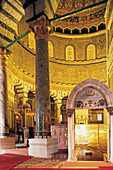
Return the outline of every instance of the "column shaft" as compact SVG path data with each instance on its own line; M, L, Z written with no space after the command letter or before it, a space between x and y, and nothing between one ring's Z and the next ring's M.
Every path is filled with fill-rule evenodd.
M5 65L4 67L5 62L5 58L3 54L3 52L1 49L0 54L0 137L4 136L5 134L5 95L6 91L5 86Z
M110 126L110 121L109 117L110 115L108 111L107 113L107 160L111 159L110 158L110 140L109 142L110 138L110 127L109 124Z
M113 162L113 115L111 115L111 149L110 160L112 164Z
M48 54L48 41L45 39L37 39L36 42L36 135L39 136L50 136L50 99L49 82L49 71Z
M67 110L69 109L66 110L68 117L68 160L66 161L71 162L75 161L75 146L74 148L75 144L75 140L74 129L74 110L72 109Z

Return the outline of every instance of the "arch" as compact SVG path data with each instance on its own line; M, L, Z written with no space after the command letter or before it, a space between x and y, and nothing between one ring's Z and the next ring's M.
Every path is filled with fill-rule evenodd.
M64 30L65 35L66 34L71 34L71 30L67 28Z
M87 28L83 28L82 30L81 28L81 34L87 34L88 33L88 29Z
M92 26L89 30L89 33L93 33L96 32L96 26Z
M61 27L57 27L56 30L56 32L63 33L63 29Z
M67 103L66 109L75 109L75 102L77 98L78 95L83 91L88 88L90 88L94 89L102 95L106 102L106 106L104 106L104 108L109 106L113 106L113 94L111 90L109 89L107 85L106 85L102 82L98 80L94 79L87 79L80 83L73 89L68 98Z
M98 31L101 30L105 29L106 27L104 23L101 23L98 27Z
M72 30L72 34L79 34L79 32L80 34L79 29L76 29L76 28Z
M75 109L78 109L75 106L75 102L78 96L83 99L83 97L89 97L89 104L91 104L91 102L90 97L91 99L93 95L96 98L94 99L98 99L98 98L98 93L100 98L101 95L102 99L102 100L99 99L100 101L98 102L102 103L100 108L105 108L106 108L109 114L111 115L113 115L113 94L111 90L102 82L98 80L94 79L87 79L77 85L72 91L69 96L67 102L66 110L68 118L68 144L69 142L68 149L68 161L73 161L77 160L76 156L75 155L74 149L75 143L75 133L73 129L75 128L74 125L74 115ZM112 141L111 143L108 137L108 152L107 159L109 159L109 157L112 161L112 158L110 154L112 154L110 150L113 146ZM111 128L111 137L113 140L113 132L112 128L113 124L113 116L111 116L110 120ZM88 105L85 109L91 109L89 108L97 109L99 108L98 105L95 107L90 107L90 105ZM83 104L80 100L79 102L79 106L83 106L83 107L79 107L79 109L84 109L84 107L84 102ZM88 87L91 90L87 91ZM108 134L109 136L109 133L110 129L109 129ZM109 115L108 117L108 122L109 120ZM103 105L103 101L104 99L104 103ZM96 90L96 93L93 93L95 92ZM85 92L87 93L82 93Z

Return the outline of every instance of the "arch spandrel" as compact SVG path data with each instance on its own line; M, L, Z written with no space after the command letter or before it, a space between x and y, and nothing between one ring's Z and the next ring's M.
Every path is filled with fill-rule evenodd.
M80 109L97 108L105 108L113 106L113 94L111 90L102 82L95 79L88 79L80 83L73 89L68 98L67 103L66 109Z

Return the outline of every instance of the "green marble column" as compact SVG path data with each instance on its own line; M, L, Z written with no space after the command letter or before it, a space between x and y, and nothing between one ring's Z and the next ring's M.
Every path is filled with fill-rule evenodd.
M36 43L36 74L35 72L36 78L36 103L35 101L36 107L36 136L41 136L42 138L44 137L51 136L50 129L50 98L49 79L49 71L48 52L48 40L47 40L49 35L48 30L48 22L45 16L41 16L39 19L31 24L31 27L33 27L35 35Z

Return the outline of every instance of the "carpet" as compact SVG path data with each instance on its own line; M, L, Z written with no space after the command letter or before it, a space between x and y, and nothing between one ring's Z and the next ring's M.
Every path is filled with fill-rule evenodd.
M28 156L16 154L7 154L9 153L1 155L0 156L0 170L9 170L15 166L31 158L33 156Z
M92 168L14 168L11 170L113 170L113 167L110 167L108 166L106 167Z

